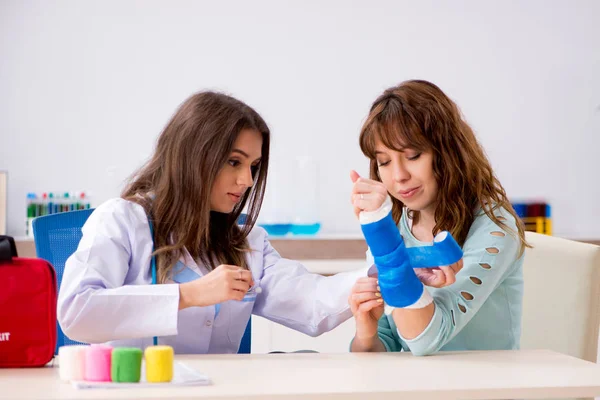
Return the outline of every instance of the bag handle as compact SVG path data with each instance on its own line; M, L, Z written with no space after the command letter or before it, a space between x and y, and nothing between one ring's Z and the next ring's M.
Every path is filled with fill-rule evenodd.
M18 256L16 246L13 237L8 236L0 235L0 261L11 261L12 258Z

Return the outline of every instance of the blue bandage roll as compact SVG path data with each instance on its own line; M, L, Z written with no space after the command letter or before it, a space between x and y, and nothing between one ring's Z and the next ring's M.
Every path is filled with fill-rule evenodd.
M449 232L444 231L438 234L435 238L433 245L412 247L406 249L407 251L411 266L414 268L427 268L443 266L447 266L457 262L463 257L463 251Z

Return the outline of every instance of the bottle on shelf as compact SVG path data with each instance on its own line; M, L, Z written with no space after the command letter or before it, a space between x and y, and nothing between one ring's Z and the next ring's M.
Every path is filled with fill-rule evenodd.
M300 156L295 158L295 167L292 181L293 187L292 191L293 195L293 217L290 230L293 235L313 235L317 234L321 227L321 223L319 209L318 166L315 159L309 156Z
M291 219L289 213L289 195L286 190L286 179L282 178L287 175L276 168L270 167L268 182L260 213L257 221L258 225L265 229L270 236L285 236L290 232L291 224Z

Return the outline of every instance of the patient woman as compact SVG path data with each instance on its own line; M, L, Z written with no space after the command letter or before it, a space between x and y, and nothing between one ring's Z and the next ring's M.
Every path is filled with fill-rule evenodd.
M456 104L438 86L426 81L413 80L385 90L374 102L360 134L360 147L370 161L370 179L360 177L353 171L351 177L354 183L352 201L370 249L369 257L379 269L379 286L374 278L359 278L353 288L349 300L356 323L356 332L350 351L410 351L416 355L427 355L442 350L486 350L519 348L523 290L523 254L526 243L522 226L473 131L462 116ZM462 261L453 265L430 269L413 269L406 260L406 247L430 245L443 230L451 233L461 247L464 255ZM464 266L450 286L425 289L424 284L435 282L450 270L457 271Z

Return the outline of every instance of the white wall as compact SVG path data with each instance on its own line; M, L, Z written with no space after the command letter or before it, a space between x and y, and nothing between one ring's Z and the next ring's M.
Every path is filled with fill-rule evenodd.
M149 155L158 134L179 103L194 91L208 88L226 91L249 103L263 115L273 131L273 164L286 188L290 155L313 155L318 161L321 178L318 183L324 233L359 233L348 201L350 186L348 172L352 167L366 174L367 163L357 146L358 131L372 101L384 88L409 78L424 78L436 83L457 101L482 141L502 182L513 198L543 197L553 204L555 234L571 237L600 238L599 134L600 130L600 2L596 1L342 1L109 1L0 1L0 168L10 171L8 234L23 235L26 191L86 190L94 195L94 205L119 193L124 179Z

